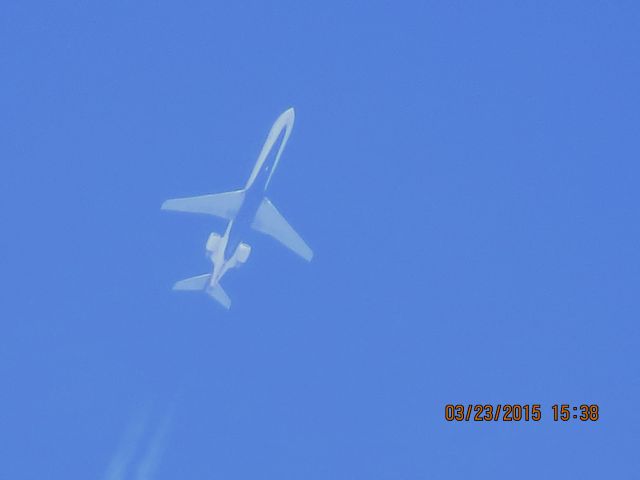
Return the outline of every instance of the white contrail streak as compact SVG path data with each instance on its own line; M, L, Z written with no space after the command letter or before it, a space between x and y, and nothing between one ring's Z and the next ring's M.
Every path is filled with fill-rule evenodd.
M162 455L165 449L166 443L166 439L170 426L172 414L168 413L156 431L150 442L148 449L138 465L136 480L151 480L158 467Z
M124 480L127 467L131 462L136 452L136 447L140 442L145 430L147 414L138 416L129 427L120 443L120 445L110 463L105 476L105 480Z

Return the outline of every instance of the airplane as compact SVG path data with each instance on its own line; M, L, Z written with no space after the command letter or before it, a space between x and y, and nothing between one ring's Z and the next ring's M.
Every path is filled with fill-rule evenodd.
M226 230L222 236L214 232L210 234L206 243L206 254L213 264L213 273L196 276L178 281L173 285L174 290L189 291L200 290L205 292L228 310L231 305L231 300L219 283L228 270L238 267L246 262L251 252L251 247L244 240L250 229L269 235L307 261L311 261L313 256L312 250L284 218L269 199L265 196L265 192L276 169L294 124L295 113L293 108L289 108L277 118L270 130L247 182L243 189L228 192L167 200L161 206L162 210L207 214L228 220Z

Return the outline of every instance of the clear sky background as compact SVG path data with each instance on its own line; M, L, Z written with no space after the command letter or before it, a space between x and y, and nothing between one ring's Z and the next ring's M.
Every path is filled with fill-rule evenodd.
M21 479L299 479L636 478L640 469L640 305L639 146L640 8L636 1L496 2L115 2L3 2L0 8L0 288L0 479ZM248 263L222 281L234 304L228 313L203 294L171 292L173 281L209 270L203 247L210 231L223 232L222 220L159 211L163 199L231 190L244 185L273 120L290 105L296 108L295 128L269 188L269 196L316 252L311 265L264 236L247 238L254 250ZM446 423L445 403L542 403L544 417L540 423ZM555 423L550 416L553 403L599 403L602 417L597 423Z

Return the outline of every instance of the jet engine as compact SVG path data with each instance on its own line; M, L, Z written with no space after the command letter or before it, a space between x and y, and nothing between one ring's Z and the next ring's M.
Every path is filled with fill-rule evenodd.
M206 248L207 252L211 254L215 253L217 249L221 239L220 235L214 232L212 233L211 233L207 241Z
M240 243L236 249L235 253L235 257L236 257L239 263L245 263L247 260L250 254L251 250L251 246L245 243Z

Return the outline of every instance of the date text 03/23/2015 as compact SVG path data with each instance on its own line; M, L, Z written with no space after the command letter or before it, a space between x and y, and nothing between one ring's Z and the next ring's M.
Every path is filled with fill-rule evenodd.
M540 422L545 415L541 404L446 404L444 414L445 420L449 422L525 422ZM567 422L571 421L586 422L594 422L599 420L599 406L595 404L581 404L577 405L565 404L553 404L548 412L553 421Z

